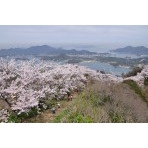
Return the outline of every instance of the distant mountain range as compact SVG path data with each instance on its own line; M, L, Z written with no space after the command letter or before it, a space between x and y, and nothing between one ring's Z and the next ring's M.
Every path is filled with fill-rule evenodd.
M143 46L134 47L130 46L128 46L124 48L120 48L115 50L109 50L112 52L123 53L130 54L143 55L148 55L148 48L147 48Z
M22 48L18 48L2 49L0 51L0 56L24 56L31 55L35 56L48 55L57 55L62 54L77 55L90 55L97 54L96 52L92 52L85 50L83 50L79 51L75 49L67 50L60 48L56 48L46 45L42 45L44 46L33 46L29 48L24 49Z

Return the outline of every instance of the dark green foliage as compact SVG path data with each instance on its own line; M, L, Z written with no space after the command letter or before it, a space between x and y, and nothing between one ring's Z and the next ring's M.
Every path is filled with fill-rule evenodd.
M45 105L46 104L48 109L51 109L53 105L54 106L55 106L57 102L57 101L53 99L49 99L45 101Z
M123 76L123 77L127 77L136 76L138 72L139 74L143 69L143 67L134 67L131 71L124 75Z
M24 122L22 121L28 118L30 118L37 115L38 113L38 109L36 107L32 107L34 108L31 108L29 112L25 113L27 112L24 112L18 115L14 113L11 113L8 119L8 122L19 123L20 122Z
M17 123L21 121L19 120L16 114L12 113L11 113L8 119L8 123L12 122L13 123Z
M148 86L148 77L145 77L144 80L144 85L147 86Z
M34 116L38 114L38 109L36 107L32 107L34 108L30 108L32 109L28 112L27 117L29 117L29 118Z
M101 73L103 74L106 74L106 72L102 70L100 71L96 71Z

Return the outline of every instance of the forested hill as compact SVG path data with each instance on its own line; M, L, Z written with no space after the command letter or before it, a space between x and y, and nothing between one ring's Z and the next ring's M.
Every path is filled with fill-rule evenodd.
M148 53L148 48L147 48L143 46L131 47L133 46L126 46L128 47L120 48L119 48L115 50L111 50L111 52L123 53L132 54L145 55L147 55Z
M17 48L3 49L0 50L0 56L11 56L24 55L22 56L29 55L37 56L42 55L55 55L64 54L79 55L91 55L96 54L98 53L88 51L86 50L81 50L79 51L75 49L67 50L60 48L55 48L47 45L43 45L41 46L33 46L25 49L21 48Z

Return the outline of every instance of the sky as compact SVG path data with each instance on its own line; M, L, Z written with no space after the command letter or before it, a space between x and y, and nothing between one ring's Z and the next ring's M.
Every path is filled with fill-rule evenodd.
M93 26L87 25L0 25L0 49L4 48L17 47L28 47L36 45L48 45L58 47L62 47L68 49L74 48L81 49L86 49L94 51L100 50L104 51L122 47L129 46L144 46L148 47L148 25L113 25L91 25Z

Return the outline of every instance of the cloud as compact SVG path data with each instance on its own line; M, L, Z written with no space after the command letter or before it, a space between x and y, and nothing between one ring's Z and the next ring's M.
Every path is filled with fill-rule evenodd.
M48 25L35 26L30 25L26 26L20 25L13 26L7 25L9 26L0 26L0 37L1 43L0 47L3 44L26 44L30 44L57 43L82 43L86 44L95 43L114 43L125 43L130 44L128 43L137 44L145 44L147 43L148 33L148 27L147 25L141 26L136 25L132 26L126 25L122 26L122 25L117 26L115 25L105 25L107 26L99 25L90 25L92 26L86 25L52 25L46 26Z

